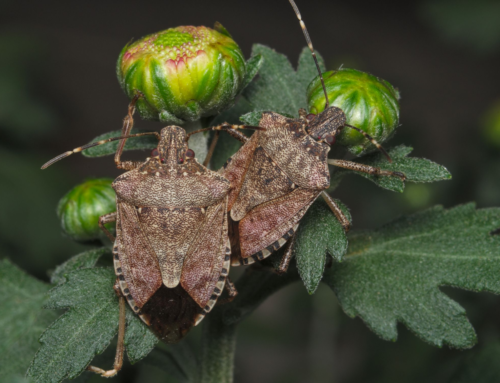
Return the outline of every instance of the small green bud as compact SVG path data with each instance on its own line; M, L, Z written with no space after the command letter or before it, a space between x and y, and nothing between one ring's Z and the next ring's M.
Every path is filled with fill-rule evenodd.
M381 143L387 140L399 125L399 93L391 84L370 74L352 69L341 69L336 71L331 71L323 73L330 105L341 108L346 115L347 123L363 130ZM373 150L374 146L359 133L352 129L344 129L339 135L337 141L340 145L346 146L351 153L358 155ZM325 107L325 98L319 75L309 85L307 91L308 106L311 113L317 114L323 111Z
M90 179L81 184L76 186L65 195L60 201L57 208L57 214L60 220L64 232L73 239L81 242L90 241L102 238L104 234L99 227L98 222L100 216L116 211L115 193L111 185L113 179L103 178L98 179ZM114 224L110 224L109 228L113 228Z
M246 65L243 54L237 44L221 24L216 24L216 30L206 27L182 26L149 35L124 47L117 61L117 73L120 84L129 97L133 98L138 90L144 94L146 100L139 100L137 107L143 119L158 120L167 123L181 124L186 121L195 121L203 117L217 114L230 105L243 86L243 81L246 71Z

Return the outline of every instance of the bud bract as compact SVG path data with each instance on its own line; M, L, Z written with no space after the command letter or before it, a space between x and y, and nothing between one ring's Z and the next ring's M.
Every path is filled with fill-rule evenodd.
M139 99L137 106L142 118L170 123L181 124L185 121L195 121L203 117L216 114L230 105L241 89L246 71L246 64L240 48L221 24L216 24L217 30L205 27L183 26L168 29L145 37L124 47L117 62L117 73L120 84L130 98L134 97L138 90L144 94L145 100Z
M113 179L103 178L98 179L90 179L81 184L76 186L65 195L60 201L57 208L57 214L61 222L62 227L65 233L69 235L74 240L82 242L95 240L104 237L104 234L100 228L98 222L100 216L116 211L115 193L111 185ZM110 224L111 229L115 224Z
M360 128L381 143L388 139L398 126L399 120L399 93L391 84L370 74L352 69L342 69L335 71L331 71L323 73L330 105L341 108L346 116L347 124ZM357 155L376 149L363 135L353 129L345 128L339 135L337 141L341 145L347 147L349 151ZM308 108L311 113L317 114L323 111L325 107L325 98L319 75L309 85L307 91Z

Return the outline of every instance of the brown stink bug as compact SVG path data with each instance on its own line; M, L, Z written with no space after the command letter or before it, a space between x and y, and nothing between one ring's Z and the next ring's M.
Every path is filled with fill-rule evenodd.
M213 308L226 283L230 265L230 245L228 237L227 204L230 182L222 175L199 164L187 143L189 135L179 126L166 126L160 133L143 133L130 136L137 97L130 104L128 114L124 121L122 136L86 145L63 154L46 163L42 169L63 158L87 148L120 139L115 161L118 168L128 170L112 183L116 193L117 212L101 216L99 225L113 243L114 266L117 277L115 288L120 297L119 337L114 369L107 371L91 366L87 369L108 377L115 375L122 365L124 347L123 343L125 324L125 299L136 314L154 331L157 336L168 343L177 342ZM159 138L158 146L144 162L120 161L126 138L154 134ZM103 225L116 220L116 239Z
M370 135L358 128L346 124L346 116L340 108L329 105L327 92L321 77L327 105L324 111L317 115L308 114L303 110L299 111L300 119L288 118L274 112L264 112L258 125L266 130L255 132L250 139L232 129L243 126L227 125L226 130L245 144L229 159L221 172L231 183L228 204L230 219L229 229L232 246L233 265L248 264L265 258L288 242L289 246L282 263L281 271L286 271L290 258L294 235L301 219L314 201L322 195L334 214L347 232L350 227L350 223L337 204L325 191L330 185L329 165L380 176L392 176L405 179L404 174L359 164L351 161L328 159L327 155L338 134L346 127L356 130L380 150L391 161L387 153ZM312 44L298 9L293 0L289 0L299 20L320 75L321 73Z

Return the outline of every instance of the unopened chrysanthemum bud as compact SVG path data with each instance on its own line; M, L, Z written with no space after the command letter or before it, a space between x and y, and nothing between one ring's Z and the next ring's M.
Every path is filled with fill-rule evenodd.
M330 104L343 109L348 124L361 129L381 143L388 139L398 126L399 120L399 93L391 84L370 74L352 69L341 69L336 71L330 71L323 74ZM356 130L346 128L339 134L337 142L346 147L354 154L359 155L376 148ZM317 114L325 109L325 95L318 75L309 85L307 91L308 105L311 113Z
M137 106L142 118L180 124L186 121L195 121L203 117L213 115L228 107L241 89L246 70L244 58L240 48L221 24L216 24L216 30L207 27L181 26L152 34L128 45L122 50L117 63L117 75L122 87L130 98L134 97L138 90L144 94L146 100L140 99Z
M57 214L60 219L63 230L67 234L74 240L83 242L95 240L103 237L103 233L99 227L98 221L100 216L116 211L115 193L111 185L113 179L103 178L98 179L90 179L81 184L76 186L65 195L60 201L57 208ZM114 224L110 224L111 229Z

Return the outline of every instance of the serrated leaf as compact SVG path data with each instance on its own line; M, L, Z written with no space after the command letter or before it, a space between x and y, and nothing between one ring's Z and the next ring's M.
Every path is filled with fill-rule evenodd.
M59 318L45 331L40 339L42 345L36 355L28 371L28 376L40 382L60 382L65 379L73 379L85 370L95 356L103 352L116 334L118 329L119 306L117 297L113 287L116 277L112 268L91 268L77 270L67 275L67 282L59 285L50 291L50 296L46 304L46 308L57 309L70 309ZM138 323L139 319L135 316L131 317L131 312L126 315L129 321L125 335L128 356L132 362L136 362L147 355L154 345L155 341L151 332Z
M309 294L313 294L317 288L322 278L326 262L326 256L327 252L337 261L341 261L347 249L348 242L344 229L333 213L325 202L318 199L311 207L302 219L297 234L293 253L296 258L299 273ZM351 222L351 219L348 208L336 199L336 201L341 209Z
M75 271L67 276L68 281L52 289L46 307L53 309L70 309L59 318L45 331L40 339L42 345L35 357L28 371L27 376L44 383L59 382L67 378L72 379L81 374L90 363L95 355L103 352L116 334L118 329L118 299L112 288L116 277L111 268L93 268Z
M243 80L243 84L242 89L245 89L255 77L262 66L264 61L264 58L260 55L255 55L250 58L246 63L246 72L245 76Z
M38 339L42 332L57 316L57 312L41 309L46 299L46 293L50 288L50 286L28 275L14 265L9 260L0 260L0 295L5 298L0 301L0 381L4 382L15 381L21 382L30 362L39 346Z
M298 72L296 72L293 68L287 57L263 45L255 44L252 49L252 55L260 54L264 58L264 62L259 72L259 77L246 88L243 94L252 105L254 111L260 110L273 111L286 114L297 117L299 108L307 108L306 95L306 88L309 83L317 73L313 75L311 68L315 65L310 54L307 56L304 50L300 56ZM321 56L319 61L322 62Z
M124 148L124 151L131 150L151 150L157 147L158 143L158 138L154 135L149 135L147 136L136 137L128 139ZM86 149L81 153L87 157L99 157L109 155L114 155L116 152L120 141L119 140ZM91 143L114 137L121 137L121 130L117 130L110 132L101 135L92 140ZM137 129L132 129L131 134L144 133L144 131Z
M440 286L446 285L478 292L485 291L500 294L500 236L489 234L500 226L500 209L496 208L476 210L472 203L446 210L438 206L413 215L401 218L379 229L355 235L349 237L350 246L344 261L327 270L323 280L334 290L344 311L351 317L358 316L377 334L385 340L397 339L397 323L401 322L417 335L429 343L439 346L446 344L459 348L471 347L476 341L475 333L462 307L439 290Z
M451 179L451 175L445 167L426 159L406 157L414 148L401 145L387 151L394 162L390 163L381 153L375 153L361 157L360 159L353 161L363 164L375 167L379 167L383 170L398 171L404 173L406 177L406 182L425 183ZM339 177L349 173L354 173L365 177L379 186L388 190L402 192L404 189L404 182L398 177L375 176L343 169L339 169L336 173L335 177Z
M71 258L67 261L57 267L51 276L51 284L58 284L62 283L66 281L66 275L76 270L94 267L100 257L106 254L111 254L111 250L107 248L100 248L96 249L93 249L79 254Z
M134 314L131 310L127 310L127 326L125 336L125 343L128 359L133 364L145 358L153 349L157 344L159 340L146 325L142 322L138 316Z

